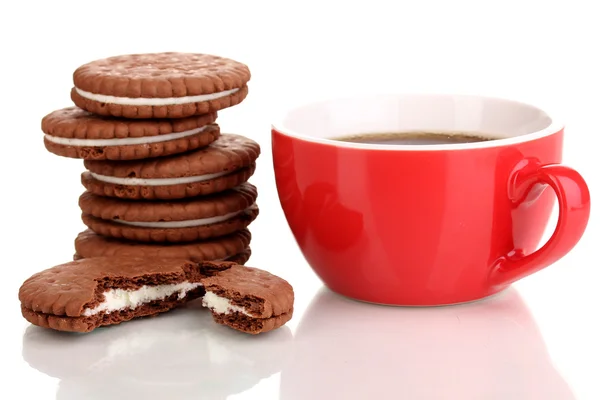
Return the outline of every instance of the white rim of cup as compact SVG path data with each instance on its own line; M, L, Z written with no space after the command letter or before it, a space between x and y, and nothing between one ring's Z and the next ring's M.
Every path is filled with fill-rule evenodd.
M474 95L455 93L374 93L362 95L338 97L330 97L312 101L299 103L287 109L287 111L277 117L271 125L271 129L276 131L286 136L304 141L337 147L361 150L404 151L429 151L468 150L503 147L532 141L555 134L564 129L564 123L556 117L554 112L548 113L545 108L541 108L530 103L503 97ZM327 138L319 138L302 134L284 127L283 121L288 113L295 109L320 103L351 100L359 98L365 99L385 96L420 97L433 97L440 96L474 98L512 103L516 105L534 108L545 114L551 121L547 127L537 131L517 136L486 141L466 143L452 144L418 145L391 145L371 144L341 141Z

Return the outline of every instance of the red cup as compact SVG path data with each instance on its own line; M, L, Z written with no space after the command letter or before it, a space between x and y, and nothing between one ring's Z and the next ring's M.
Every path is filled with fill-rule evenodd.
M512 283L552 264L567 254L578 243L586 228L590 211L590 195L586 183L578 172L561 164L563 145L563 127L542 110L530 105L497 98L450 95L381 95L314 102L291 110L272 126L272 147L275 177L280 202L290 228L306 260L325 285L338 294L362 301L393 305L424 306L454 304L481 299L505 289ZM359 134L407 131L443 131L484 133L499 139L472 143L432 145L379 145L337 141L333 138ZM537 249L552 213L554 197L558 198L559 216L555 231L548 241Z

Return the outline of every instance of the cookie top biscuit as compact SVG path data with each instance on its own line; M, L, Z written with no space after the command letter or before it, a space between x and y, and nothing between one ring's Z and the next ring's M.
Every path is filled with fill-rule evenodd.
M75 88L89 93L133 99L156 99L155 105L166 104L159 99L182 98L189 96L213 94L241 88L251 79L249 68L244 64L228 58L207 54L172 52L156 53L121 55L93 61L85 64L76 69L73 74L73 81ZM147 104L142 100L139 105Z

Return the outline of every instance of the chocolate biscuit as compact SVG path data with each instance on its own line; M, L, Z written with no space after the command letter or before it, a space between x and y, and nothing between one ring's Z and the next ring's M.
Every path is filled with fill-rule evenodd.
M201 265L190 261L174 259L115 257L101 257L78 260L59 265L35 274L23 283L19 291L22 314L32 324L56 330L74 332L89 332L103 325L113 325L136 318L156 315L170 310L188 301L202 296L204 291L201 279L219 271L218 268L203 269ZM216 267L230 268L230 263L219 263Z
M250 258L252 254L252 251L250 247L247 247L247 248L240 252L230 257L224 258L223 261L232 262L239 265L245 265L246 263Z
M256 334L266 332L282 326L293 317L294 293L292 286L285 280L266 271L255 268L232 265L229 269L224 269L213 276L201 279L206 292L201 303L212 311L214 321L245 333Z
M85 160L84 164L88 171L82 173L81 181L87 190L97 195L127 199L167 200L178 199L220 192L235 187L246 181L253 175L261 149L258 143L241 135L229 134L221 134L219 138L206 147L186 153L161 158L127 161L115 161Z
M224 259L223 261L225 261L232 262L236 264L243 265L248 261L252 254L251 248L249 247L248 247L241 252L230 257ZM74 253L73 258L74 261L84 258L77 253Z
M100 196L85 192L80 196L79 205L82 211L82 221L93 231L101 235L144 242L188 242L223 236L245 228L258 216L259 210L256 204L257 192L256 187L246 182L238 187L216 194L185 199L166 201L144 201L140 202Z
M248 248L251 241L251 233L247 228L222 237L202 241L182 243L143 243L112 238L99 235L88 229L80 233L75 240L76 257L87 258L109 256L149 257L187 259L195 262L234 259L243 261L244 258L249 257Z
M162 119L140 120L113 119L95 115L75 107L70 107L52 112L42 119L42 130L45 134L44 143L47 150L60 156L93 160L132 160L177 154L207 146L218 138L220 133L219 125L213 123L217 120L217 112L198 116L173 120Z
M251 77L248 67L244 64L227 58L205 54L168 52L160 53L121 55L93 61L77 68L73 75L74 86L71 91L71 98L78 107L99 115L129 118L178 118L209 113L238 104L249 94L247 84Z

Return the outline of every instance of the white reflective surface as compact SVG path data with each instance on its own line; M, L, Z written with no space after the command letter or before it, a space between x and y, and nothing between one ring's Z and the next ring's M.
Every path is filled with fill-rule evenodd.
M296 1L106 1L99 2L0 2L1 76L2 143L0 154L2 221L2 324L0 346L0 399L161 400L197 399L406 400L600 400L600 304L599 221L595 207L600 185L598 146L600 98L600 60L596 52L600 28L592 1L548 2L537 0L483 2L475 0L390 2L373 0L352 2ZM269 128L273 117L295 103L370 92L459 93L514 98L558 113L566 126L564 163L579 170L588 181L592 195L592 215L587 233L572 253L549 268L523 280L501 295L483 302L453 307L425 309L386 308L349 301L324 291L297 248L279 206L272 169ZM81 161L58 157L45 151L39 120L50 111L71 105L72 71L83 63L110 55L171 50L213 53L245 61L252 71L249 94L242 104L219 113L220 131L247 135L261 144L263 151L251 182L258 187L260 215L251 226L253 255L248 265L264 268L290 281L296 292L295 315L285 328L253 338L214 324L207 310L195 305L156 318L137 321L83 335L65 335L30 326L21 316L16 291L31 274L72 259L74 238L84 228L77 200L84 188L80 185Z
M88 335L73 336L44 330L33 326L28 327L23 337L23 360L33 368L49 376L59 379L56 398L62 400L124 398L167 399L224 399L231 395L245 391L282 370L292 356L293 338L288 327L273 332L269 336L249 337L227 329L221 329L213 323L209 312L204 311L198 301L188 307L156 318L136 321L109 329L100 329Z
M574 398L567 384L553 366L538 328L528 309L516 290L511 289L484 301L456 306L429 308L399 308L369 305L348 300L326 290L319 291L302 318L294 340L294 361L283 371L281 381L281 399L337 398L344 399L390 398L409 399L521 399L569 400Z
M254 387L264 380L273 384L279 380L279 398L287 400L324 398L363 399L371 398L446 399L473 399L566 400L575 399L572 391L552 363L536 322L518 292L513 288L480 302L448 307L424 308L400 308L370 305L349 300L322 288L316 294L307 308L295 317L299 320L294 336L289 326L254 338L213 324L210 315L197 301L184 308L156 318L135 321L84 335L61 334L29 325L23 336L22 359L32 368L45 375L58 379L57 400L126 398L165 399L224 399L243 392L251 398Z

